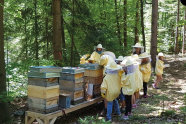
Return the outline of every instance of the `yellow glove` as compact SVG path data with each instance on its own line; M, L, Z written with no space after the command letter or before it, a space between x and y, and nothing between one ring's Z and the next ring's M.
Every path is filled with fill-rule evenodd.
M105 97L105 93L101 93L101 95L104 99Z
M105 95L106 91L103 89L101 89L101 95L104 99L106 96Z
M120 77L121 77L124 72L123 70L120 70L118 73Z

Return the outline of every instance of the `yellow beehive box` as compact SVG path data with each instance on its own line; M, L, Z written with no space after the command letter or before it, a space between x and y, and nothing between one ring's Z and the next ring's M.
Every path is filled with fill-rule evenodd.
M59 85L52 86L48 87L44 87L32 85L28 85L28 97L32 97L36 98L47 99L59 96Z

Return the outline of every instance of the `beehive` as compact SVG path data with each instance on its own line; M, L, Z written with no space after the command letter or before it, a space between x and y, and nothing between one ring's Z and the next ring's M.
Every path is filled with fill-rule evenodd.
M60 90L60 94L70 94L71 100L71 104L76 104L80 103L84 101L84 91L83 87L84 81L84 69L79 67L64 67L62 68L61 77L59 79Z
M30 67L30 71L28 74L28 105L29 111L32 111L42 113L44 114L56 111L57 110L58 110L59 91L59 80L61 69L60 67L48 66L38 66L36 67Z
M81 65L80 66L85 68L84 79L85 84L84 85L84 91L86 92L84 92L86 100L89 100L95 97L100 96L101 92L100 94L100 86L103 80L103 67L97 64L89 64L91 63L87 64Z

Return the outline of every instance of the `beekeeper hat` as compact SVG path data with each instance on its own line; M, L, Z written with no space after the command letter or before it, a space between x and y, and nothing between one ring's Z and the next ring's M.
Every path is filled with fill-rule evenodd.
M164 58L164 55L161 51L158 55L158 57L163 56Z
M138 57L141 59L145 58L149 58L151 56L147 54L149 53L143 52L145 53L143 53Z
M136 60L130 56L129 57L125 57L121 64L122 66L126 67L132 65L136 63Z
M106 65L106 69L113 70L120 70L121 68L121 66L116 64L116 62L114 62L110 63L107 67Z
M131 56L134 60L134 63L139 64L141 63L141 60L137 54L135 54Z
M125 56L123 59L123 61L121 63L122 67L123 66L126 64L127 58L131 57L129 56Z
M98 48L103 49L102 44L99 44L95 47Z
M140 43L137 43L133 46L131 47L138 48L143 48L143 45L142 47Z
M125 67L129 66L134 64L134 59L132 57L128 57L130 58L127 58L125 65Z
M123 61L124 57L122 56L120 56L115 60L119 61Z

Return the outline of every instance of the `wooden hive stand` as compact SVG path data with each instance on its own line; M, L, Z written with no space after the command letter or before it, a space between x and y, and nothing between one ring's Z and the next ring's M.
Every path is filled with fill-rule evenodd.
M59 110L60 111L52 112L54 113L44 114L39 113L28 111L26 111L25 116L25 124L32 124L34 120L35 122L35 120L40 124L54 124L55 120L56 122L57 117L61 116L62 114L63 113Z
M55 120L56 122L57 117L62 116L66 114L70 113L77 110L91 105L102 101L104 99L100 97L97 98L89 100L91 101L86 101L82 103L75 105L71 105L70 108L65 109L64 108L62 112L62 110L58 110L58 111L47 114L43 114L29 111L26 111L25 116L25 124L32 124L34 120L35 122L35 120L40 124L54 124Z

